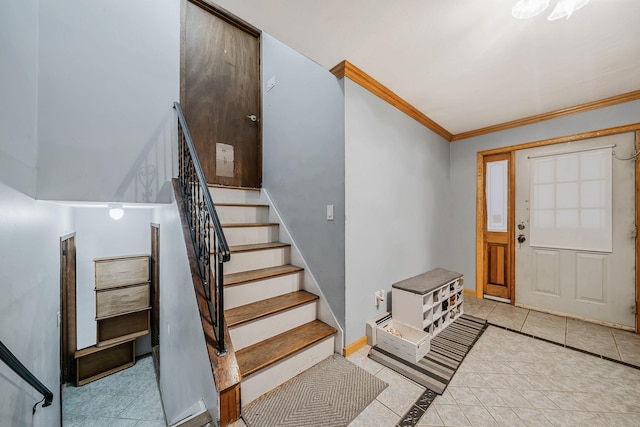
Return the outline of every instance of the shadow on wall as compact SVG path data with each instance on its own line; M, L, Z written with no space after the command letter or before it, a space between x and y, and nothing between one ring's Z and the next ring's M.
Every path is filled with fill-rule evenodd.
M174 169L177 175L177 124L174 110L168 107L168 111L147 142L111 198L111 200L118 201L141 203L171 203L173 199L173 193L171 180L174 176Z

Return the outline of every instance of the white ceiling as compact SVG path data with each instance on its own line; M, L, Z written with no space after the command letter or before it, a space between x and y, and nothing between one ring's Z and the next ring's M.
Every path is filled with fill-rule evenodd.
M557 0L541 15L529 20L517 20L510 15L514 0L212 0L220 6L269 34L328 69L346 59L403 98L453 134L480 128L605 98L640 89L640 0L593 0L567 20L550 21L546 19Z

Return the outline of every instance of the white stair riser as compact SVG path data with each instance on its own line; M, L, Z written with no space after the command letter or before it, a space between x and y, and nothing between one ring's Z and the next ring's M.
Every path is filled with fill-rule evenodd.
M266 206L221 206L217 205L216 209L219 218L222 224L235 223L266 223L269 219L269 208Z
M331 336L269 367L259 371L250 376L243 378L241 385L241 399L243 408L257 398L274 388L280 385L323 360L330 356L334 351L334 337Z
M251 190L246 190L227 188L209 187L214 203L242 203L257 204L261 202L261 191Z
M258 226L254 227L225 227L223 229L227 242L230 246L250 244L267 243L277 242L279 238L278 226Z
M235 351L239 350L287 331L315 320L317 315L316 302L315 300L306 304L281 312L230 328L229 331Z
M290 247L281 247L275 248L243 252L232 253L230 261L224 264L224 273L229 274L233 273L289 264L290 256Z
M296 272L298 273L289 274L251 282L228 286L224 289L224 301L225 309L229 309L248 304L269 298L300 290L303 276L303 272Z

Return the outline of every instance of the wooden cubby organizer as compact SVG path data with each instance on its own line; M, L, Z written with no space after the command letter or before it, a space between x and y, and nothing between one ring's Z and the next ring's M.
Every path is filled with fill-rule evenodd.
M433 338L449 324L463 314L463 275L458 273L438 268L402 281L392 285L392 313L393 319L422 330Z
M108 346L101 347L93 346L75 352L76 366L76 386L81 386L132 366L135 364L135 340L128 340L126 341L112 344Z
M95 276L97 335L97 345L76 351L75 356L77 369L76 384L79 386L135 365L135 339L150 332L150 308L149 255L134 255L121 257L99 258L94 260Z

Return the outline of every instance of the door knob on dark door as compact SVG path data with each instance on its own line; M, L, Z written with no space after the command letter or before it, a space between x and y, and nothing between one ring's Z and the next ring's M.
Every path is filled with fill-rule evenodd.
M253 115L247 115L247 119L248 117L252 122L256 122L258 119L256 115L252 114Z
M523 243L526 241L526 237L522 234L521 234L517 236L517 239L518 243L522 244Z

